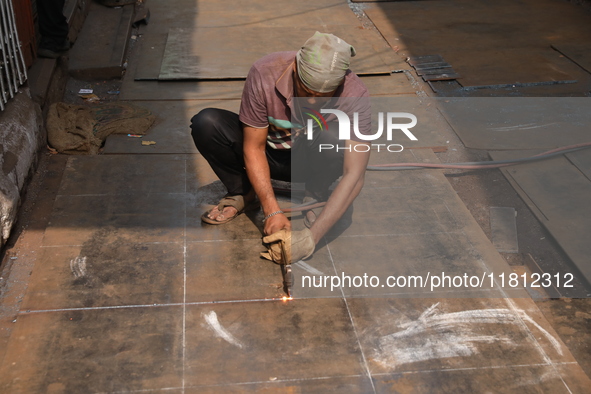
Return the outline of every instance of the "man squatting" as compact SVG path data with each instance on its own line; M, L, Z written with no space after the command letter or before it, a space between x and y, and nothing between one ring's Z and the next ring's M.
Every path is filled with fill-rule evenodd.
M257 196L265 216L263 242L269 250L261 256L279 263L289 263L310 257L319 241L343 215L363 187L365 171L369 158L369 148L354 149L357 144L368 144L357 140L338 141L338 127L329 127L330 132L314 132L314 139L310 140L305 136L301 108L296 104L303 100L308 108L328 100L346 113L359 112L359 131L364 135L372 132L368 90L358 76L349 70L350 58L355 55L355 49L335 35L316 32L298 51L272 53L260 59L251 67L244 86L239 114L220 109L208 108L201 111L191 119L192 136L198 150L208 162L228 191L220 203L201 217L205 223L217 225L229 222L247 209L258 207ZM317 218L311 210L306 213L306 229L291 232L291 223L280 209L271 184L271 179L305 183L307 195L323 201L328 198L324 208ZM291 256L286 256L287 261L283 261L279 241L291 243ZM343 149L319 152L318 145L324 142L336 146L340 143ZM328 187L341 176L337 186L329 196Z

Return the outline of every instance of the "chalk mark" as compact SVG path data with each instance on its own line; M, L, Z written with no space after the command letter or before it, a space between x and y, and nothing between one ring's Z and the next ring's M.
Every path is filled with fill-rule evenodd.
M553 122L553 123L542 124L532 123L516 125L499 127L490 128L489 130L492 131L502 131L527 130L539 128L543 128L555 125L557 124L557 122Z
M85 277L87 272L87 267L86 265L87 257L82 257L78 256L70 261L70 268L75 278L79 279Z
M320 271L301 260L293 264L295 266L301 268L306 271L314 275L324 275L324 273Z
M390 367L396 367L400 365L434 359L471 356L479 353L476 343L491 343L502 342L510 346L516 346L509 338L502 336L479 335L474 333L474 324L520 324L522 320L534 326L545 336L561 356L563 352L558 341L547 331L522 310L495 309L472 310L450 313L440 313L437 308L440 303L436 303L424 311L416 321L402 323L398 326L404 330L380 337L378 347L375 351L375 360L381 364Z
M228 331L221 325L215 312L216 311L211 311L208 313L204 313L202 314L210 329L219 337L223 339L229 343L236 346L242 348L245 346L238 340Z

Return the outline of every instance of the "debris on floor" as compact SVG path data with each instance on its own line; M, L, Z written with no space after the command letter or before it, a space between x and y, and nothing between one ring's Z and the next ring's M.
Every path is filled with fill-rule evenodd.
M144 134L153 124L155 117L151 111L130 103L114 102L90 107L61 103L56 103L50 106L47 118L48 141L50 145L60 153L71 154L97 154L107 137L112 134Z

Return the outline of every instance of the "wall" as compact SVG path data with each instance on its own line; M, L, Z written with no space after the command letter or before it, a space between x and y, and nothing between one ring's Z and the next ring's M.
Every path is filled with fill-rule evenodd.
M28 88L21 87L18 94L7 103L5 110L0 113L0 247L5 244L10 234L11 229L15 221L20 203L20 195L29 178L30 173L35 167L40 140L42 120L39 106L33 102Z

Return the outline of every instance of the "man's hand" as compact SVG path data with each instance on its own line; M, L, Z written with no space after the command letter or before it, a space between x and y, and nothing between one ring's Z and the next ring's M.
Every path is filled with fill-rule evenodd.
M267 219L264 224L264 235L270 235L276 233L279 231L284 229L290 231L291 229L291 223L284 214L277 214Z
M272 261L279 264L290 264L309 257L314 253L315 247L315 243L311 231L307 228L300 231L281 230L263 238L263 242L269 251L261 253L261 257Z

